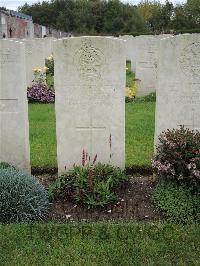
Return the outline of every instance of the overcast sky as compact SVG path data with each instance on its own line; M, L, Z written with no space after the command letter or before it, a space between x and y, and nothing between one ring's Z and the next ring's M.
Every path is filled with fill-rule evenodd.
M26 3L27 2L29 4L35 3L40 1L36 0L26 0L28 1L24 0L0 0L0 6L3 6L7 8L7 9L16 10L17 10L18 7ZM131 3L136 4L141 1L139 0L122 0L123 2L127 2ZM182 2L183 3L187 1L185 0L170 0L174 3L180 3ZM165 3L165 0L160 0L160 2Z

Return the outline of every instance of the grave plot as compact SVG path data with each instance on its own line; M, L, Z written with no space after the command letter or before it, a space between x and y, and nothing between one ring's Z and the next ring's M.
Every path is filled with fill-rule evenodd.
M60 173L67 169L71 168L74 164L81 165L83 153L92 161L95 157L97 162L108 163L124 168L125 158L125 104L124 99L125 77L125 57L123 51L123 41L114 38L96 37L84 37L82 38L72 38L61 40L54 42L55 71L56 111L58 168Z

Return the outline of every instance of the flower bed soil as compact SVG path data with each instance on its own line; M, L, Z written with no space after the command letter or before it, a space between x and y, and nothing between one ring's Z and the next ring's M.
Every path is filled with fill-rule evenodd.
M155 221L162 220L162 216L155 208L153 204L151 196L155 183L153 179L152 175L136 175L131 177L129 182L125 183L117 192L119 199L116 203L101 209L89 209L83 206L78 205L73 202L69 200L61 201L60 200L54 201L51 204L48 220L55 222L65 223L68 222L77 222L82 221L86 222L107 221ZM55 175L41 175L37 177L47 188L51 182L57 178Z

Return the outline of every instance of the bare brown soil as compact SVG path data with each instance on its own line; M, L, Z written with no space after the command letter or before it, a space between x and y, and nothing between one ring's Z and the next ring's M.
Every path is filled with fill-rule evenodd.
M64 201L58 200L51 203L49 218L50 221L63 223L68 222L74 222L83 221L87 222L106 221L153 221L163 219L159 213L155 208L153 204L151 196L155 183L153 179L152 175L145 176L141 175L135 175L129 179L131 180L123 185L117 192L119 199L116 203L101 209L89 209L83 206L78 205L73 202L69 200ZM48 187L49 185L56 178L55 174L51 176L47 175L42 175L38 177L43 184Z

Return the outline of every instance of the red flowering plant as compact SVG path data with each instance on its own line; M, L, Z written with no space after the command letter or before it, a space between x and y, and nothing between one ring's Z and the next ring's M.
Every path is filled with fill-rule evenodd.
M181 184L185 184L197 188L200 184L200 132L196 130L191 130L181 125L179 129L175 129L164 131L159 137L159 145L158 143L156 154L153 159L152 164L153 169L156 174L160 177L166 180L173 180Z
M103 207L117 200L117 196L114 190L123 183L127 178L124 171L117 167L115 167L109 164L103 164L97 161L98 155L96 154L93 159L84 148L82 154L82 166L78 166L74 165L74 167L58 178L51 186L49 190L51 197L55 199L58 198L64 199L69 198L77 203L86 205L88 208ZM109 143L110 151L111 153L112 139L111 141L111 134L109 137ZM110 159L112 155L110 152Z

